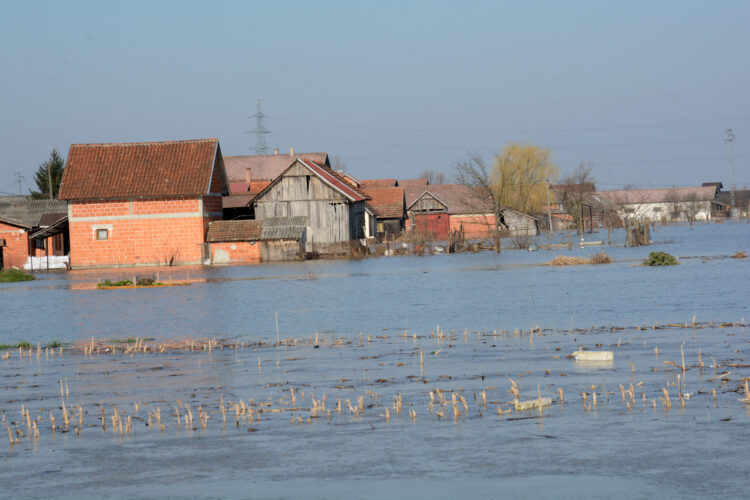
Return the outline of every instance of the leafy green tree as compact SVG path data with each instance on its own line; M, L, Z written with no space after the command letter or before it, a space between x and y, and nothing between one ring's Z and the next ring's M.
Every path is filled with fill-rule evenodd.
M56 149L53 149L48 160L40 164L35 174L34 179L39 191L31 191L32 198L37 199L56 199L58 194L63 175L65 165L65 161L59 154ZM50 182L52 189L52 195L50 198Z

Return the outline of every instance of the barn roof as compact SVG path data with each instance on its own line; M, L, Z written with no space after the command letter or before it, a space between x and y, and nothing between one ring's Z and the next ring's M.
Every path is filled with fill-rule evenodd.
M215 170L222 178L222 185L227 186L218 139L202 139L196 140L130 143L78 144L71 145L59 193L59 200L105 199L139 197L199 196L209 193L212 176Z
M376 217L385 219L390 218L400 218L404 216L405 207L404 202L404 190L399 187L383 187L381 188L364 188L362 191L371 199L367 201L367 205Z
M283 172L298 158L308 159L324 165L330 165L327 153L323 152L314 152L312 153L297 153L293 155L283 154L262 155L228 156L224 157L224 162L228 178L231 183L247 183L248 168L249 170L251 180L262 180L270 182L276 178Z
M422 188L420 194L416 195L414 194L420 190L412 188L404 191L408 193L407 200L407 209L411 208L417 200L426 194L429 194L447 207L447 213L456 215L469 214L478 214L491 213L493 210L492 205L486 200L484 200L476 190L468 186L461 184L443 184L441 185L430 185Z
M277 183L282 176L284 172L292 167L297 162L308 169L326 184L341 194L352 202L366 201L367 197L359 188L353 186L346 181L343 176L325 165L314 162L314 161L297 158L294 163L290 164L284 171L257 195L254 199L258 198L265 194L271 187Z
M58 200L31 199L27 197L19 196L13 196L11 197L0 197L0 221L23 228L28 229L44 226L49 218L44 216L47 214L56 214L56 220L67 215L67 202Z

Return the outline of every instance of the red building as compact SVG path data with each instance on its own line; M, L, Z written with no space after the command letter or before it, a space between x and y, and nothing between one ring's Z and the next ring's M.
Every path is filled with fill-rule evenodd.
M222 196L228 194L228 184L218 138L182 141L103 144L77 144L71 146L58 198L67 201L70 238L70 264L72 268L111 267L154 265L199 264L207 260L206 235L209 222L222 219Z

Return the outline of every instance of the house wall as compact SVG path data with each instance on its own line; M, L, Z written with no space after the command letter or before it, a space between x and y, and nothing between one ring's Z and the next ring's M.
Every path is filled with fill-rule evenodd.
M24 229L11 225L0 222L0 239L4 239L6 246L0 248L3 253L3 268L9 268L14 266L20 268L25 264L29 255L29 243L28 234Z
M493 237L494 232L495 216L491 214L487 215L450 215L450 232L463 230L465 239L483 239Z
M211 261L214 264L245 263L261 263L261 243L256 241L248 242L222 242L209 244L210 249Z
M311 248L341 243L364 236L364 202L351 203L342 195L321 180L304 167L298 164L288 170L268 191L255 201L255 214L257 219L280 217L305 216L308 221L307 240L308 252Z
M209 222L221 218L221 198L214 196L209 197L113 200L101 201L73 201L69 203L70 263L72 268L136 266L141 265L164 265L170 262L182 264L201 263L204 253L205 236ZM97 229L108 229L108 240L97 240Z
M659 221L665 220L669 221L673 220L673 212L675 207L673 203L641 203L637 204L627 204L618 209L618 215L622 218L631 218L640 220ZM695 220L700 220L705 221L711 219L711 201L697 201ZM680 208L682 212L676 220L687 221L685 214L687 203L693 202L684 202Z

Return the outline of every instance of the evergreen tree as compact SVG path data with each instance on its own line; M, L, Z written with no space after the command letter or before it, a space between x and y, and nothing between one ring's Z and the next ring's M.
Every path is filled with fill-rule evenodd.
M56 199L58 194L63 175L65 165L65 161L59 154L56 149L53 149L48 160L39 165L34 177L37 186L40 191L31 191L31 195L33 199L50 199L50 178L51 176L52 198Z

